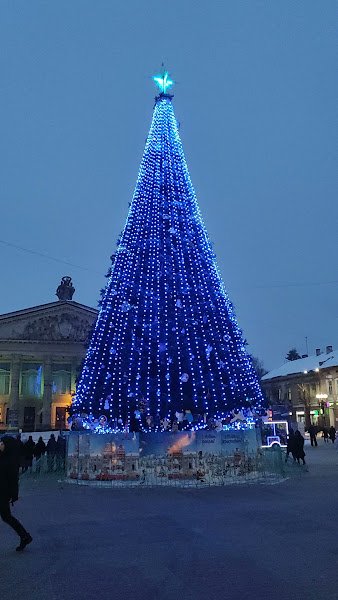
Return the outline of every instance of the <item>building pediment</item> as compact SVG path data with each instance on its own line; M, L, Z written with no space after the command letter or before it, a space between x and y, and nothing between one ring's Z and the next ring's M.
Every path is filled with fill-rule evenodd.
M25 341L62 342L69 341L82 343L87 341L90 332L93 324L97 316L97 310L72 301L61 301L31 308L0 316L0 341Z

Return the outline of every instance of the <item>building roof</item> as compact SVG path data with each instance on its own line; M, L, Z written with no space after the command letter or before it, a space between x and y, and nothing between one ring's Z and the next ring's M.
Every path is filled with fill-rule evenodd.
M338 366L338 351L334 351L329 353L322 353L318 355L314 355L292 361L288 361L280 367L269 372L261 378L264 381L280 377L284 377L295 374L313 371L331 367L334 366Z
M40 313L46 311L46 309L60 308L65 306L79 309L94 315L98 314L98 310L96 309L71 300L59 300L53 302L40 305L19 310L4 314L0 314L0 321L4 321L8 319L12 319L16 317L32 315L35 313Z
M60 300L55 302L32 307L6 314L0 315L0 341L1 351L8 352L9 347L14 351L26 344L39 344L40 350L42 345L55 344L73 343L80 344L86 343L94 321L97 316L98 310L70 300Z

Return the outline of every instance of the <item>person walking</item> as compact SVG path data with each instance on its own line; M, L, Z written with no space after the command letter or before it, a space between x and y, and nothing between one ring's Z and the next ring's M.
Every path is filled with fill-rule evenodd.
M32 537L23 526L11 513L10 505L18 500L19 461L19 453L17 441L13 438L9 436L4 436L0 441L0 517L6 523L20 536L20 544L17 546L16 551L23 551L26 546L32 542Z
M34 450L34 455L36 458L36 460L40 459L41 456L45 454L46 450L46 445L44 441L43 440L42 436L40 436L37 443L36 444Z
M294 462L296 461L295 450L295 436L293 428L289 427L289 433L287 441L286 455L285 460L286 464L288 461L289 455L292 454Z
M307 430L310 436L311 446L318 446L316 435L317 433L315 426L312 424L310 424Z
M329 435L328 428L324 426L322 430L323 433L324 443L328 443L329 441Z
M57 443L54 434L51 434L49 439L47 443L47 464L48 472L51 472L55 470L55 461L57 449Z
M41 471L41 457L45 455L46 449L46 445L44 441L43 440L42 436L40 436L37 443L36 444L34 450L34 454L36 461L35 466L36 464L36 471L40 473Z
M331 426L329 430L329 436L333 444L335 442L336 436L336 430L334 426Z
M295 433L294 437L295 441L295 457L297 460L298 464L300 464L300 460L302 460L302 464L305 465L305 461L304 442L304 438L301 434L299 430L298 429Z
M28 439L24 444L24 448L23 448L25 459L25 470L27 471L28 467L31 471L32 467L33 457L34 455L35 443L33 440L31 434Z
M58 471L63 471L65 467L66 444L66 440L64 436L60 433L57 440L56 445L56 467Z

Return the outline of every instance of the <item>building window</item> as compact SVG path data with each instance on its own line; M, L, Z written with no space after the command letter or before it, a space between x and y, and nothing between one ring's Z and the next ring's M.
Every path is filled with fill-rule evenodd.
M52 374L52 393L58 395L69 394L71 391L71 369L70 365L53 365Z
M333 383L332 379L329 379L328 382L328 393L331 397L333 393Z
M288 400L291 401L292 399L292 395L290 387L288 390Z
M10 383L10 364L8 363L0 363L0 395L9 395Z
M20 396L31 397L35 397L40 398L42 394L42 366L38 364L34 363L23 363L21 371L20 392Z
M278 400L281 401L282 395L282 391L280 387L278 390Z

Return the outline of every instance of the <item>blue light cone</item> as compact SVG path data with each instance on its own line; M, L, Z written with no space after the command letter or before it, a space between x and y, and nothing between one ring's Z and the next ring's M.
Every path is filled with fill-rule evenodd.
M172 419L186 411L192 424L199 426L211 417L230 417L233 410L260 409L263 398L243 337L219 273L214 254L199 209L187 167L170 96L161 93L157 98L133 198L124 230L118 244L109 279L103 295L101 308L87 353L73 406L74 410L98 417L105 414L112 427L133 427L136 421L141 429L161 430L163 419Z

